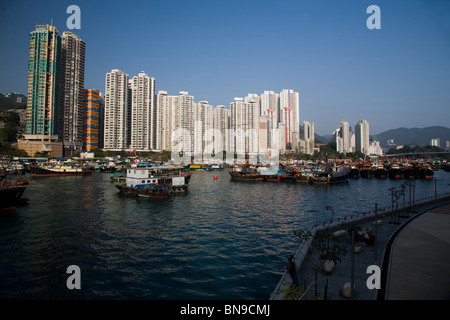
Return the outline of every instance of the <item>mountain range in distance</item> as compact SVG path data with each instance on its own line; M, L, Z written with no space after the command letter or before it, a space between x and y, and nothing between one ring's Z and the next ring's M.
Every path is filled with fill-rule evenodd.
M388 145L388 140L393 140L394 145L408 145L412 146L421 145L423 146L430 145L432 139L439 139L441 148L446 148L446 141L450 141L450 128L439 126L430 126L432 127L418 128L404 128L404 127L388 130L378 134L372 135L369 137L372 139L380 142L380 147L389 147L392 145ZM331 135L320 136L316 134L316 139L324 143L327 143L331 141Z

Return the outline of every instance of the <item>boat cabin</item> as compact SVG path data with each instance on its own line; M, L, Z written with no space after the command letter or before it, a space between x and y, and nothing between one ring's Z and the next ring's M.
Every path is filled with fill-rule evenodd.
M148 168L144 167L136 167L127 169L127 177L126 179L127 183L127 187L135 187L139 185L146 184L167 184L175 187L180 186L180 187L185 185L185 176L182 174L178 174L178 172L170 172L166 172L162 169L157 170L153 167Z

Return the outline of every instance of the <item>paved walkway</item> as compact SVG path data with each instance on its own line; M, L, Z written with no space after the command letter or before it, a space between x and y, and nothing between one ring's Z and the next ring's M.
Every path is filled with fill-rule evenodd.
M450 300L450 203L448 199L439 204L433 203L420 207L417 213L410 213L403 215L379 217L383 220L381 225L375 226L372 221L355 225L359 227L367 227L372 229L371 233L377 237L374 245L366 245L362 242L358 242L362 247L362 252L352 255L350 250L352 241L347 228L344 236L339 238L339 242L347 246L347 252L336 265L332 273L327 275L314 270L323 270L323 262L320 258L320 237L314 239L309 252L298 272L298 278L301 286L308 289L303 298L307 300L314 299L319 295L319 299L348 300L343 294L343 285L353 281L355 290L353 300ZM370 289L367 285L367 279L372 275L368 271L368 266L381 266L381 289ZM284 298L282 290L286 289L286 285L281 285L272 299L279 300ZM287 274L281 281L292 283L291 277Z
M388 271L387 276L388 282L385 295L385 300L450 300L450 204L426 212L418 216L407 224L398 234L392 244Z

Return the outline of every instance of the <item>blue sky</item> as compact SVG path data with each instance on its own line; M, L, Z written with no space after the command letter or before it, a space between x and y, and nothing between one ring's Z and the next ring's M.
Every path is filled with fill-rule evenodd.
M68 30L66 22L70 15L66 13L67 6L74 4L81 8L81 30L71 30L86 41L85 87L104 91L105 74L112 69L119 69L132 76L142 71L156 78L156 89L175 95L180 91L187 91L195 97L195 101L207 100L212 105L228 105L234 98L270 90L293 89L300 93L300 121L307 120L315 123L316 133L328 136L344 119L353 127L360 118L369 121L372 134L399 127L424 127L436 125L450 126L450 1L428 0L394 1L368 0L316 1L193 0L107 1L0 1L0 32L2 43L0 54L0 92L26 92L29 34L36 24L52 23L62 32ZM381 8L381 30L370 30L366 27L367 7L374 4Z

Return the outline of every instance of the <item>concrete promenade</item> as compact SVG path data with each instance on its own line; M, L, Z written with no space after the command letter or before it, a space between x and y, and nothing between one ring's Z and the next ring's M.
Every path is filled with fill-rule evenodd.
M388 266L386 291L383 297L387 300L450 300L450 205L445 205L430 210L418 216L407 224L398 234L392 242L390 261Z
M323 226L313 232L311 239L303 242L295 256L299 285L306 289L301 298L307 300L315 299L330 300L450 300L450 199L448 195L438 201L431 200L423 203L414 208L408 208L402 212L384 213L337 222ZM323 255L324 240L320 237L327 233L339 234L339 242L347 251L335 265L334 271L325 274ZM361 241L353 241L349 231L353 227L369 229L376 239L375 243L367 244ZM272 301L286 299L287 290L292 280L289 274L285 272L271 297ZM367 270L372 266L379 267L380 289L369 288L367 282L374 282L373 271ZM353 283L353 293L350 297L344 293L343 286ZM353 254L352 243L361 246L361 252Z

